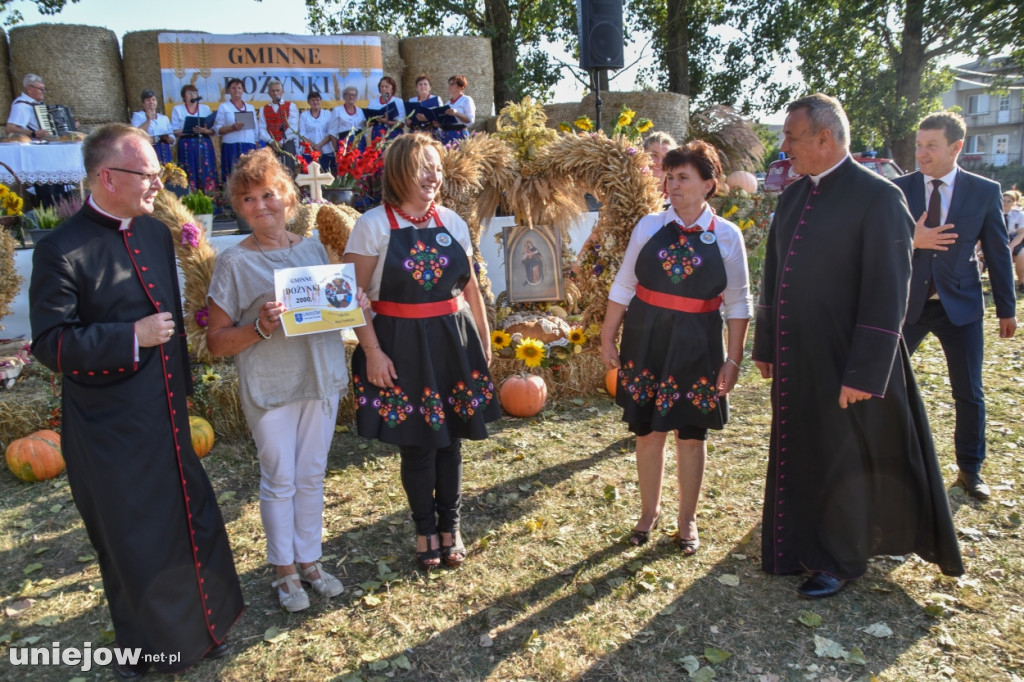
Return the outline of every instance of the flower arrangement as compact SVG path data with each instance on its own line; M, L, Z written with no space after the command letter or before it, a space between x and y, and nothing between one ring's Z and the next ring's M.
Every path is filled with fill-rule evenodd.
M187 175L183 169L175 164L170 162L163 165L161 169L161 181L164 186L174 186L182 188L187 187Z
M495 329L491 334L491 348L500 357L519 360L528 368L543 367L558 371L563 363L570 361L574 355L582 352L591 335L581 327L572 327L567 338L562 338L546 343L538 339L518 333L510 333L503 329Z
M0 183L0 212L0 216L12 216L17 217L23 215L23 201L21 197L4 184Z
M519 164L524 164L536 158L541 149L558 138L557 133L546 125L547 117L541 104L533 101L531 97L524 97L520 103L510 102L502 109L496 122L496 131L493 136L506 142L511 147Z
M634 143L640 143L643 134L653 127L653 123L649 118L643 117L637 118L636 112L623 104L620 109L611 130L609 137L622 136ZM571 133L574 127L582 132L588 133L595 130L595 124L587 115L580 115L571 124L565 121L559 124L559 130L565 133Z
M345 149L344 154L339 153L337 161L337 170L334 181L327 187L331 189L360 189L365 195L372 192L373 184L378 177L383 167L384 159L384 151L390 142L386 136L380 136L373 139L362 150L356 139L347 139L339 147Z

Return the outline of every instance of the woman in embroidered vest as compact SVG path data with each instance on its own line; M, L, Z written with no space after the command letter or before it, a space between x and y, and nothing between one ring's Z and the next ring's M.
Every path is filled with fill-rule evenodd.
M216 156L211 137L215 132L213 128L198 126L189 135L182 132L186 117L191 116L208 117L212 111L207 105L201 104L197 89L194 85L186 84L180 91L183 104L175 105L172 110L171 124L174 134L178 137L177 146L178 164L187 172L189 191L201 190L208 194L214 192L218 185Z
M371 139L375 139L386 134L389 129L406 118L405 104L401 98L395 96L397 89L397 85L394 79L389 76L383 76L378 83L379 98L370 102L368 108L373 109L380 109L393 102L397 110L397 118L375 119ZM403 126L398 126L389 134L389 138L394 138L403 133Z
M752 314L743 236L736 225L715 215L705 201L719 190L722 171L717 151L708 144L697 140L667 153L662 162L664 190L671 204L665 211L644 217L635 227L611 289L602 333L602 359L608 368L618 367L617 404L624 409L623 419L637 436L636 457L641 498L641 516L628 541L636 547L645 544L659 520L666 433L675 431L679 508L674 542L689 556L699 550L696 513L706 459L707 429L722 429L728 418L727 397L738 377L749 321ZM728 352L723 347L722 318L728 332ZM620 324L623 328L620 351L614 347Z
M402 479L416 527L416 556L418 565L426 571L442 563L457 567L467 557L460 533L461 473L461 440L487 438L485 422L499 418L500 412L489 371L490 339L483 301L472 266L472 243L467 224L453 211L434 204L442 184L440 143L423 133L414 133L397 138L386 151L382 180L383 204L363 215L354 225L343 260L356 265L357 281L366 292L375 313L373 323L355 330L360 342L352 360L359 435L400 446Z
M268 561L276 567L277 578L273 581L281 606L289 612L308 608L310 599L300 583L307 582L319 594L330 598L344 591L340 581L325 571L321 563L323 483L339 400L349 385L344 359L345 349L340 333L325 333L286 337L280 326L284 304L275 300L274 269L326 264L330 263L321 243L287 232L285 225L299 203L294 183L269 147L239 159L225 189L235 211L251 225L253 234L219 254L210 283L207 343L213 356L235 356L242 407L257 448L261 474L260 511L268 546Z
M240 157L256 148L257 134L255 129L243 129L243 123L236 121L236 113L251 112L255 117L255 108L250 104L243 101L244 87L241 79L231 78L228 83L229 100L220 104L214 126L221 137L221 179L226 183L234 165Z
M471 97L464 94L468 83L466 76L457 74L452 76L448 82L449 101L446 115L454 117L457 123L441 126L440 133L442 143L446 145L459 141L468 137L468 126L475 122L475 104Z

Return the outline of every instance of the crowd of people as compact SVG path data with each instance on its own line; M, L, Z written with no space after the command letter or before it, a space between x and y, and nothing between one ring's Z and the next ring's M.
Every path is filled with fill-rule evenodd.
M626 542L635 547L649 543L659 523L666 439L674 433L678 495L673 542L685 556L701 550L697 521L709 432L726 427L752 318L756 319L751 360L771 385L772 420L762 522L762 569L769 574L808 573L798 592L804 598L830 597L864 574L871 556L915 553L953 577L964 570L925 409L913 378L909 356L928 332L939 337L947 356L957 411L957 484L978 500L990 494L979 475L985 454L980 334L984 303L972 248L950 248L956 242L984 245L1003 338L1016 330L1011 244L1022 243L1017 194L1008 191L1000 214L998 185L958 168L966 128L959 116L943 111L920 121L917 157L922 170L892 183L851 160L848 121L839 101L817 93L789 104L782 147L803 177L783 192L769 231L759 301L754 306L742 232L707 204L722 189L722 162L714 146L653 135L647 146L667 204L636 224L611 288L601 338L601 360L617 372L616 404L635 439L641 513ZM34 354L63 377L64 451L72 493L98 554L118 643L152 653L183 651L176 665L154 664L163 673L227 653L226 634L245 607L222 520L207 477L185 437L190 372L170 233L148 216L161 185L159 148L171 134L200 169L214 133L230 146L226 193L253 233L218 257L210 285L207 341L213 355L237 357L240 400L260 461L260 511L280 607L299 612L311 604L304 585L328 599L345 589L322 565L324 475L339 401L350 383L338 334L285 336L272 278L276 269L328 263L323 246L285 229L299 196L275 149L256 149L260 134L287 143L292 118L320 150L366 125L350 88L339 111L329 115L311 94L309 111L298 113L276 93L265 127L247 129L232 118L247 108L234 82L214 122L185 135L179 126L186 116L210 116L188 85L168 127L144 92L142 118L94 130L82 147L93 195L68 226L42 239L36 249L30 294ZM395 446L415 534L412 553L420 569L458 568L469 556L461 534L462 441L487 438L487 424L501 415L491 374L490 335L467 223L439 204L446 125L433 125L425 114L408 119L420 131L398 137L385 152L381 205L357 219L342 260L355 266L358 304L373 318L359 329L351 369L358 435ZM447 117L472 122L472 102L462 103L465 79L451 78ZM430 81L417 80L416 110L423 113L431 106ZM145 494L151 514L131 506L125 488ZM147 666L114 665L121 677L138 677ZM380 82L380 105L394 100L394 82Z

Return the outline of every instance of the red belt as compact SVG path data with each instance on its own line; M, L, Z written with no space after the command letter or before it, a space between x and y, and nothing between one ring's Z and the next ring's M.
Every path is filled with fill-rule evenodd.
M715 311L721 307L723 300L721 295L709 300L690 298L654 291L637 284L635 291L637 298L653 306L689 313L702 313Z
M457 312L462 307L463 297L461 293L458 297L436 302L415 304L398 303L389 301L371 301L371 308L377 313L394 317L415 319L441 316Z

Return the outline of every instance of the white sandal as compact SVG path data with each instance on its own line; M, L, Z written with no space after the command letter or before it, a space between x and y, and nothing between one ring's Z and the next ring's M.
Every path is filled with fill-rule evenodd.
M301 575L301 580L309 584L320 594L328 598L336 596L342 593L344 589L341 581L324 570L321 563L318 561L305 568L299 567ZM319 573L319 578L315 580L308 577L314 573Z
M298 575L294 573L291 573L280 577L272 582L271 586L277 589L278 596L281 607L290 612L295 612L303 610L310 606L308 595L302 587ZM280 586L286 584L288 587L288 591L283 590Z

